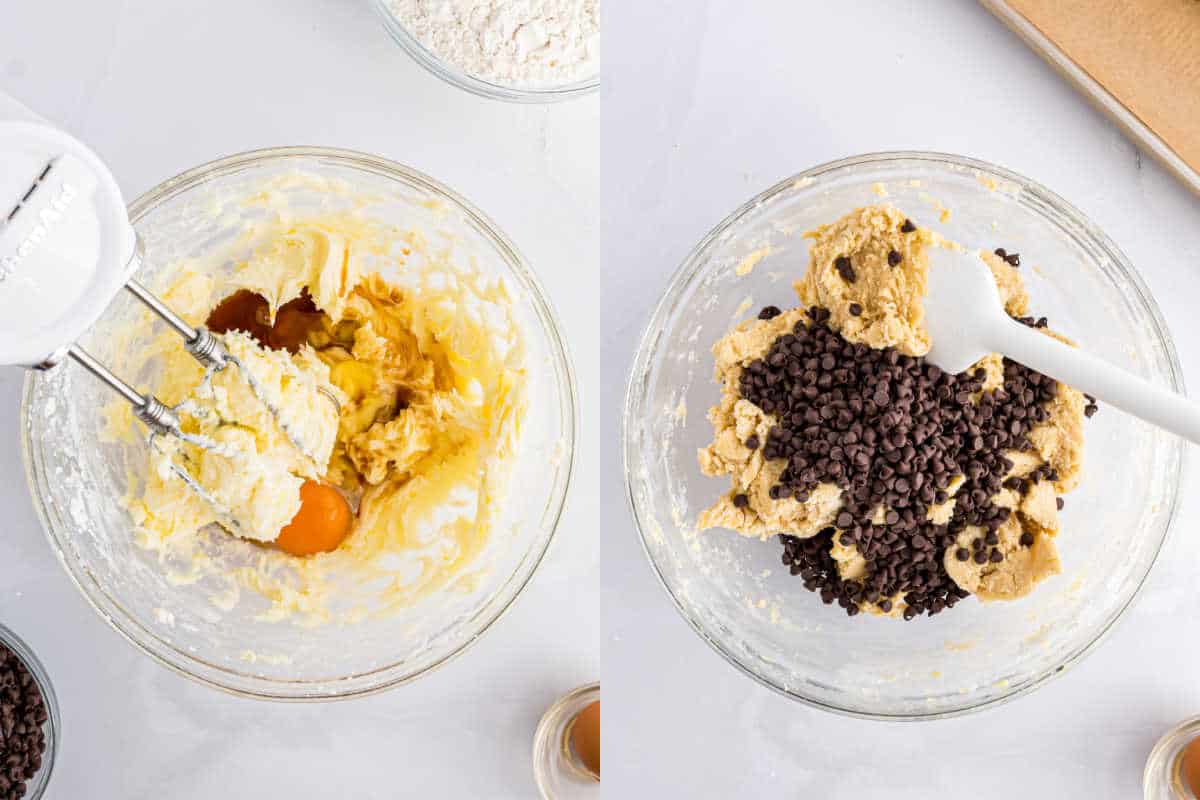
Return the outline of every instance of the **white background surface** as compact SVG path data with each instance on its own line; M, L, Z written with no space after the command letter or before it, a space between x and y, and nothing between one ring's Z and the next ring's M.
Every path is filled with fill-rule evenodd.
M595 96L552 107L522 107L475 98L425 73L392 42L366 0L70 0L0 0L0 87L92 145L109 163L130 199L184 169L236 151L284 144L321 144L359 149L402 161L449 184L494 218L538 270L563 321L575 356L582 400L582 440L569 507L547 561L512 611L464 656L418 682L376 697L336 704L280 705L229 697L179 677L143 657L98 619L55 561L34 516L20 463L17 413L21 372L0 369L0 618L30 643L50 671L63 710L64 741L48 797L141 799L240 797L287 798L527 798L536 795L529 758L533 730L544 708L566 690L598 677L598 450L598 100Z
M625 373L642 326L669 276L700 237L742 202L786 176L827 160L883 149L935 149L980 157L1037 179L1078 206L1104 229L1140 268L1163 309L1192 385L1200 381L1200 328L1195 299L1200 289L1200 203L1134 147L985 11L966 0L856 0L852 2L746 2L742 0L661 0L608 5L603 115L605 311L602 442L616 441ZM626 511L617 449L605 447L602 475L605 528L603 571L607 634L604 651L606 796L620 798L665 797L928 798L939 794L973 798L1138 798L1143 762L1157 737L1180 718L1200 713L1197 577L1200 548L1194 529L1200 507L1188 500L1144 594L1107 643L1076 668L1033 694L982 714L945 722L884 724L838 717L787 701L736 672L686 627L647 566ZM1196 480L1189 480L1183 495L1195 494Z

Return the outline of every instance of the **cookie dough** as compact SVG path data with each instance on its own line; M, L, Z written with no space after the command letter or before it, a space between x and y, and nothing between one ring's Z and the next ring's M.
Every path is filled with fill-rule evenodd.
M731 489L698 517L700 529L725 528L762 540L779 533L806 539L833 527L831 554L844 581L862 577L863 559L853 546L839 543L836 524L842 504L841 490L831 483L820 483L803 503L791 497L775 499L770 495L787 461L765 459L760 447L746 447L746 441L764 442L778 420L741 396L738 385L744 368L767 353L775 341L806 320L806 309L816 306L830 312L829 327L849 341L877 349L890 347L910 356L926 355L931 343L922 318L930 247L962 248L926 229L916 227L895 207L880 205L856 210L805 235L811 241L809 267L794 285L801 305L771 318L744 321L714 345L715 378L722 387L721 401L709 411L714 440L697 455L704 475L730 477ZM1046 405L1049 417L1028 432L1030 449L1003 452L1013 465L1004 479L1022 490L1003 488L990 502L1012 510L1008 519L998 531L1004 561L979 564L972 558L963 563L955 558L956 547L945 550L946 570L959 586L985 600L1011 600L1028 593L1038 582L1060 570L1054 537L1059 533L1057 497L1077 487L1082 469L1084 398L1077 390L1060 385L1054 399ZM1009 314L1020 318L1028 313L1029 299L1019 271L995 253L983 252ZM993 391L1004 384L1004 361L997 355L989 355L973 368L985 376L980 394ZM948 485L949 499L928 508L928 519L946 525L955 507L954 493L963 484L960 477ZM875 603L860 602L860 609L896 616L904 602L897 596L886 613ZM980 529L968 528L957 535L969 550ZM880 507L875 517L882 522L888 509ZM1021 544L1022 535L1034 538L1031 546Z
M958 585L985 601L1017 599L1028 594L1042 580L1060 571L1060 564L1053 536L1037 533L1030 546L1024 546L1018 541L1027 528L1021 516L1012 516L998 529L999 543L997 547L1004 555L1004 560L998 563L977 564L971 559L960 562L949 549L944 557L945 570ZM957 547L970 550L972 541L983 537L985 531L971 525L960 533L957 540Z
M908 218L892 206L873 206L859 209L832 223L803 234L811 241L809 266L803 278L794 284L803 308L818 306L831 312L830 326L848 340L876 348L893 347L910 356L923 356L930 350L930 340L923 323L929 246L961 248L923 227L902 233ZM1028 298L1018 271L992 253L980 253L992 271L1008 314L1020 317L1027 312ZM843 266L851 280L842 275L837 264L843 258L849 262ZM851 314L851 305L857 305L859 314Z

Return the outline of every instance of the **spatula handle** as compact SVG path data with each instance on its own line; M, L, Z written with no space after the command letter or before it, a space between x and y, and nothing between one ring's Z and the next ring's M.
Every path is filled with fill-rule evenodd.
M1099 357L1068 345L1014 321L1007 321L997 333L996 351L1003 353L1019 363L1095 397L1099 400L1200 445L1200 404L1114 366Z

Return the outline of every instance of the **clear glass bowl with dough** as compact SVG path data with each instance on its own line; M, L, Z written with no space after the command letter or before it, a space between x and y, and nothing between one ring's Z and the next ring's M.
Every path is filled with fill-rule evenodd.
M130 517L120 502L132 473L147 469L144 442L101 443L101 408L110 402L109 389L70 365L29 376L24 387L22 434L28 479L50 542L65 568L102 617L139 648L170 667L210 685L236 693L274 699L312 700L360 695L410 681L445 663L478 639L507 610L533 576L549 546L562 509L573 462L576 421L574 381L558 323L538 279L510 241L477 209L435 180L394 162L352 152L313 148L286 148L245 153L202 166L163 183L131 204L130 215L147 248L140 278L155 291L168 283L181 260L221 272L233 267L200 258L229 241L260 208L240 202L258 192L266 181L307 176L292 193L285 188L287 209L299 215L356 204L366 216L424 233L436 257L473 265L478 272L507 283L513 317L525 334L527 411L507 490L485 548L472 565L470 579L422 596L410 606L352 624L305 625L264 619L264 601L251 592L226 611L214 596L223 584L207 578L181 583L151 552L135 544ZM130 313L141 313L120 296L88 337L87 346L103 355ZM256 546L217 532L231 544L230 567L254 562ZM143 385L153 385L153 365L128 376ZM352 188L349 197L326 193L325 183Z
M937 718L978 710L1031 691L1073 665L1097 645L1134 599L1160 551L1177 508L1184 447L1171 436L1104 406L1086 427L1085 470L1080 487L1067 496L1058 543L1063 570L1019 601L984 604L973 598L938 616L905 622L827 608L782 566L778 538L764 542L721 529L695 532L697 514L728 488L728 479L705 478L697 467L697 450L712 441L706 413L720 398L709 348L736 323L765 305L797 306L791 283L807 268L808 242L799 235L862 205L892 201L916 222L967 246L1020 252L1033 312L1096 354L1175 391L1183 391L1182 374L1169 333L1147 287L1118 248L1067 202L1033 182L995 166L955 156L925 153L883 153L821 165L770 188L741 207L701 241L674 275L640 342L624 408L623 444L628 495L646 554L679 611L699 635L736 667L772 689L818 708L859 716L890 719Z
M446 61L426 47L399 21L389 7L388 0L370 0L387 31L398 45L417 63L431 73L449 84L481 97L519 103L552 103L570 99L592 93L599 88L600 79L599 73L561 84L546 86L513 86L489 80L473 75Z

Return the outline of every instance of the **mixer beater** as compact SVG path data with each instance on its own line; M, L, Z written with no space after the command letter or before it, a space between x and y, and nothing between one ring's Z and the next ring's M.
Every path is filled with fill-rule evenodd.
M183 430L179 407L169 407L152 394L134 389L76 341L96 322L121 289L129 292L182 338L184 347L205 369L205 386L214 373L234 367L292 444L308 461L316 461L315 454L245 366L228 353L212 331L189 324L133 277L142 263L142 246L129 221L117 183L103 162L83 144L48 124L14 100L0 92L0 366L13 365L45 370L71 359L112 388L132 406L135 417L149 429L149 445L157 448L161 437L173 437L205 450L233 456L227 446ZM199 484L190 469L170 459L170 469L213 508L223 525L239 536L244 530L234 515ZM337 409L337 397L318 387ZM191 413L204 413L190 403Z

